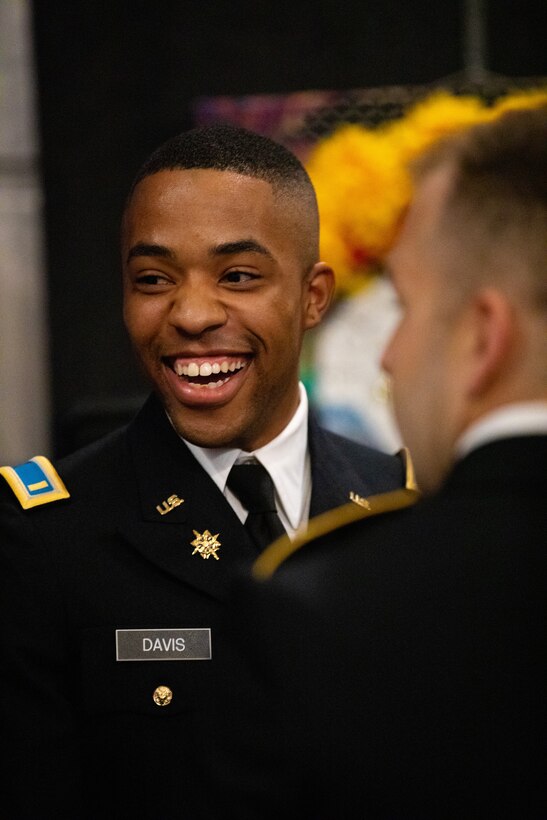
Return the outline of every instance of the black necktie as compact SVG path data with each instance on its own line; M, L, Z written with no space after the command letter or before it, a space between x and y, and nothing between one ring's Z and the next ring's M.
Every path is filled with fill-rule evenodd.
M248 512L245 527L251 538L257 547L261 551L270 543L280 536L286 534L285 530L278 516L275 503L273 482L267 470L257 461L233 465L226 484L239 499Z

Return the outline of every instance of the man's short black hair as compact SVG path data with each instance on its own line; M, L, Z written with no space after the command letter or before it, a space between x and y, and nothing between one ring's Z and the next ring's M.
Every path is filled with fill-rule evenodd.
M225 124L219 124L191 129L171 138L155 150L136 175L132 185L130 195L138 183L144 178L164 170L209 169L232 172L265 180L275 188L288 189L307 188L313 194L313 186L305 169L296 156L283 146L269 138L243 128Z

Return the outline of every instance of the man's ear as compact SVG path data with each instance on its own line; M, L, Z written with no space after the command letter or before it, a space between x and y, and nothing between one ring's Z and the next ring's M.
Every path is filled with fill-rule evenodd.
M472 335L471 340L471 365L469 373L468 386L469 395L476 398L484 394L500 377L505 369L511 366L511 352L517 330L514 309L509 299L502 291L491 288L483 288L475 295L471 308Z
M317 262L305 277L305 286L306 290L305 297L304 329L309 329L316 326L321 321L331 302L334 292L335 285L334 272L329 266L322 262Z

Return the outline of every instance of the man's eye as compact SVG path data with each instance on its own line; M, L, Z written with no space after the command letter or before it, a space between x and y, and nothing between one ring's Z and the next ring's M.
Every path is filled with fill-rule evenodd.
M222 278L222 281L227 282L231 284L240 284L244 283L249 282L257 278L257 276L245 271L235 270L227 272Z
M167 280L159 274L149 273L151 274L144 274L137 277L135 281L139 285L152 286L166 284Z

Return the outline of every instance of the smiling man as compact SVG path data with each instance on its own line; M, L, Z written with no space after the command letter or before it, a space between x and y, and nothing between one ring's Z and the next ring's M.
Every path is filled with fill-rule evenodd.
M225 631L228 593L235 576L249 566L265 545L285 530L291 538L305 527L309 517L348 501L350 492L360 500L405 485L404 460L360 446L320 429L308 409L307 395L298 378L303 333L318 324L328 308L333 288L333 271L318 259L318 216L313 188L299 160L276 143L247 131L221 126L187 132L162 145L142 167L130 192L123 217L122 248L125 322L137 355L155 391L128 427L52 466L42 458L14 468L2 468L0 508L3 612L2 736L9 752L8 785L12 818L193 818L206 805L209 785L217 774L196 741L215 738L214 708L244 691L243 669Z
M228 170L193 169L162 170L142 179L134 191L125 214L123 236L125 315L128 330L148 375L152 380L177 431L191 442L204 447L237 447L250 451L270 442L286 427L299 405L298 372L303 332L318 323L330 301L333 282L331 269L317 261L317 220L311 187L295 183L280 191L266 180Z

